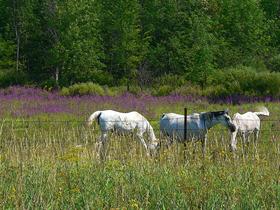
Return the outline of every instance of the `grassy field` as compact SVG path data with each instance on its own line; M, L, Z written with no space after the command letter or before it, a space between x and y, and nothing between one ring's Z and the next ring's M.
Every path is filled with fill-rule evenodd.
M99 131L93 128L89 129L83 126L83 122L90 113L98 109L112 108L124 111L138 110L150 120L159 138L158 121L162 113L167 112L183 113L183 108L187 106L188 112L211 111L227 108L233 113L254 110L259 104L245 104L236 106L211 104L205 101L185 101L185 99L173 99L137 98L135 103L131 98L122 104L121 99L63 98L37 93L37 97L30 99L21 93L15 96L14 92L2 96L0 130L0 207L6 209L20 208L25 209L141 209L219 209L280 209L280 108L279 103L265 103L271 113L270 117L264 119L257 153L255 155L252 144L247 149L247 153L243 152L239 138L237 155L229 153L229 134L222 126L215 127L209 134L209 141L206 157L202 157L200 143L188 143L185 159L182 145L176 144L168 149L161 148L159 157L153 158L148 158L140 144L131 136L125 137L112 135L108 150L107 160L100 164L94 151L94 145L99 135ZM48 107L53 106L51 110L47 109L41 110L44 106ZM32 105L32 110L26 111ZM145 101L144 105L138 101Z

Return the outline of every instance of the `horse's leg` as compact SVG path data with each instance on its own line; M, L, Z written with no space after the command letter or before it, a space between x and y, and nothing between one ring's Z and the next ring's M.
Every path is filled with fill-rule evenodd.
M248 151L247 144L247 135L244 131L242 134L242 144L243 152L242 150L243 156L244 158L247 154L247 149Z
M235 151L237 150L237 145L236 147L237 143L237 137L236 139L237 133L237 129L236 131L231 133L231 139L230 150L234 152Z
M204 158L206 153L207 139L207 133L202 140L202 150L203 158Z
M257 145L258 143L259 134L259 130L255 130L254 133L254 137L253 141L254 147L255 155L258 155Z
M106 158L106 154L107 144L108 136L107 132L102 132L100 140L98 143L97 148L97 155L98 153L102 161L103 159L104 161L105 156Z
M148 156L150 155L148 149L148 147L143 137L143 133L139 133L139 131L136 135L139 140L144 147Z

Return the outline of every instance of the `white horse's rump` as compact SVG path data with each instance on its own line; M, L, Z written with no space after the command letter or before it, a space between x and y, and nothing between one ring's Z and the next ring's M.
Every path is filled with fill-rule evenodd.
M269 112L267 108L265 107L261 107L258 112L248 112L243 114L237 113L233 116L233 122L236 127L236 131L232 132L231 135L231 150L234 151L238 148L236 147L237 141L237 134L240 133L243 139L243 143L248 143L249 134L254 133L254 140L255 150L259 134L260 128L260 120L259 116L269 116Z
M222 124L231 130L232 133L235 129L235 127L233 124L229 115L228 116L228 111L219 111L215 112L209 112L195 113L187 116L187 132L186 139L184 139L184 115L181 115L173 113L168 113L163 115L160 120L160 131L164 134L170 137L170 145L174 139L180 142L191 141L196 141L200 140L202 143L202 150L203 154L205 154L207 138L207 133L209 129L218 124Z
M101 130L101 136L100 140L97 144L97 150L103 159L108 137L108 132L113 131L122 134L131 133L135 132L137 137L145 148L148 155L153 151L157 149L159 146L158 142L156 138L152 127L145 117L140 114L136 112L123 113L111 110L106 110L102 111L97 111L92 114L89 118L87 122L88 126L92 124L94 120L97 120ZM147 144L144 139L143 136L146 132L151 143Z

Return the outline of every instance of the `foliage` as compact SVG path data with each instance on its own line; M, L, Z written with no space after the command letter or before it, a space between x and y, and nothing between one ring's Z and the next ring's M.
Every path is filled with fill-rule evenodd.
M235 95L258 96L271 96L280 97L280 74L274 73L265 72L257 73L253 70L249 68L243 67L244 68L239 68L227 70L226 72L222 71L216 72L213 76L211 82L210 82L213 86L213 88L208 89L206 94L210 96L224 96Z
M267 26L267 21L265 18L264 12L258 0L245 0L241 2L226 0L222 0L212 5L218 8L212 8L216 25L217 32L220 43L216 53L218 54L217 59L218 66L223 68L243 64L248 65L260 57L263 52L264 55L267 51L267 42L270 37L266 34Z
M268 60L268 64L267 64L269 69L272 71L276 72L280 72L280 54L276 55Z
M27 74L21 71L11 70L7 70L7 69L4 71L0 71L0 86L1 88L5 88L12 85L22 85L27 84L29 80Z
M79 96L86 95L98 95L102 96L105 95L105 91L104 90L100 85L90 82L88 83L78 83L68 87L69 88L64 87L63 89L62 87L61 94L63 95L68 96L81 95Z
M13 56L15 51L15 47L13 43L9 41L4 40L0 35L0 70L10 70L14 68L15 66L15 61L13 60Z
M140 36L140 25L139 20L140 6L137 0L123 0L119 1L103 0L101 3L102 12L101 16L101 31L104 43L104 49L106 56L106 62L108 70L113 74L116 79L120 79L125 78L129 80L135 77L137 68L142 59L143 49L144 43Z
M171 94L179 95L192 96L201 96L203 95L203 91L201 89L198 85L196 85L189 83L185 83L185 84L177 88L172 90Z
M255 68L259 73L266 69L278 72L280 48L280 20L279 15L280 5L278 0L246 0L242 1L222 0L197 1L193 0L166 1L146 0L122 0L118 1L106 0L91 1L87 0L70 1L60 0L28 0L24 1L16 0L0 1L1 16L0 21L0 69L4 71L18 69L22 71L30 78L32 83L41 86L67 87L76 83L91 82L111 86L126 85L128 90L140 86L142 91L148 88L157 90L160 85L155 83L167 75L178 79L178 84L163 84L177 87L182 86L182 77L205 91L215 84L210 84L211 78L216 71L232 69L242 65ZM170 93L169 87L164 86L159 95Z

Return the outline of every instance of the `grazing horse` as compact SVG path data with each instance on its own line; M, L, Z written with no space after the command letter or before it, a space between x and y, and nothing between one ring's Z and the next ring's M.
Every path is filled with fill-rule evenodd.
M105 110L103 111L96 111L88 118L87 123L88 127L92 124L94 120L98 120L97 121L100 127L101 133L101 137L99 141L96 146L97 151L99 155L103 158L105 154L106 147L108 139L108 131L112 131L119 134L124 134L131 133L135 132L137 137L144 147L148 156L154 152L159 148L159 144L156 138L152 127L145 117L135 111L127 113L123 113L111 110ZM146 132L151 143L147 144L143 137L143 136Z
M187 116L187 128L186 139L184 139L184 115L181 115L173 113L168 113L163 115L160 120L160 131L164 134L170 137L169 140L169 145L172 144L175 138L178 142L197 141L202 141L202 152L204 156L206 151L207 134L208 130L217 124L221 124L229 128L231 132L235 132L235 127L231 120L230 116L228 115L228 111L217 111L215 112L210 112L194 113Z
M247 112L243 114L238 113L234 114L233 118L233 122L236 127L235 131L231 133L231 148L232 152L237 150L236 143L237 145L237 139L236 137L238 133L240 133L242 137L243 141L243 145L244 147L244 143L249 143L249 138L250 134L254 133L254 140L255 150L259 134L260 128L260 120L259 116L269 116L269 112L267 108L265 107L260 107L258 112Z

